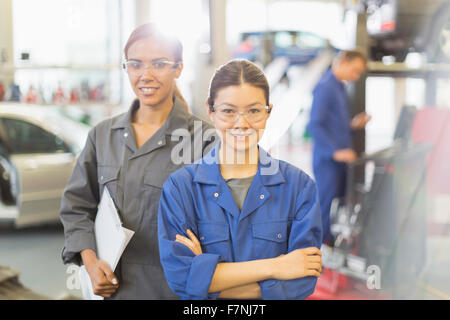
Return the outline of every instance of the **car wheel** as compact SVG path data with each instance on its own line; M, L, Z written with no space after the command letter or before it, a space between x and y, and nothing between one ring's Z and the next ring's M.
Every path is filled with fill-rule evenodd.
M446 23L441 30L440 34L439 35L439 45L440 53L448 59L450 59L450 14L449 16Z
M432 27L429 39L430 39L427 52L431 62L440 63L450 63L450 5L447 4L443 7L437 10L433 18L434 23Z

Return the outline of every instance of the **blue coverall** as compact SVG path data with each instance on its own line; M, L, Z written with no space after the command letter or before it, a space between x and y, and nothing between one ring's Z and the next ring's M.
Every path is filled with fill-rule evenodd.
M349 105L348 96L343 83L337 79L330 68L323 76L316 86L313 92L313 99L308 130L313 139L313 170L319 194L320 204L322 215L322 219L324 242L331 239L330 230L330 208L332 200L336 197L343 197L345 194L346 174L347 168L345 163L333 161L333 153L338 150L352 147L352 135L351 122L348 109Z
M219 143L209 154L196 163L186 166L172 174L164 184L159 206L158 227L160 258L169 286L182 299L216 299L220 293L208 293L214 271L219 262L237 262L276 257L296 249L314 246L320 248L322 235L320 210L315 182L299 169L285 162L271 158L265 151L259 148L259 161L258 170L253 180L241 211L237 207L231 192L221 174L217 158ZM292 280L280 280L270 279L259 282L263 299L303 299L309 296L314 290L317 278L309 276ZM203 253L196 257L187 246L174 241L176 234L185 235L187 228L191 230L200 241Z

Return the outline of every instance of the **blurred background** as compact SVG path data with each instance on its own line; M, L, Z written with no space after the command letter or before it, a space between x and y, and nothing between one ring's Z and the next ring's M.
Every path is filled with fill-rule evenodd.
M264 69L271 87L271 101L275 106L261 144L274 155L299 167L312 176L312 141L306 129L312 100L312 90L339 50L358 47L369 55L368 70L358 82L348 86L352 115L365 111L373 117L366 129L354 135L354 145L361 159L350 168L348 193L332 209L332 231L341 241L325 251L325 270L311 299L450 299L450 66L450 1L442 0L143 0L0 0L0 299L39 298L60 299L81 298L81 292L76 277L77 267L62 265L63 229L58 220L61 195L90 128L102 120L127 110L135 96L121 67L124 45L133 29L142 23L155 22L166 31L177 36L183 44L184 70L177 84L194 114L206 119L205 103L210 78L217 67L233 58L244 58L255 62Z

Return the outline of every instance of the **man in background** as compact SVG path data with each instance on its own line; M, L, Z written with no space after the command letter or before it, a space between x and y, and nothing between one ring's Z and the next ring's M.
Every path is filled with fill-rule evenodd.
M347 50L339 53L334 60L332 66L319 81L313 92L313 100L308 130L313 139L313 170L318 190L322 215L323 233L323 242L331 242L330 225L330 208L332 200L337 197L343 197L345 193L345 188L347 164L353 162L357 159L357 155L352 146L352 135L354 130L363 129L371 117L364 112L358 114L351 120L349 113L349 101L344 82L356 82L366 70L367 58L364 53L354 50Z

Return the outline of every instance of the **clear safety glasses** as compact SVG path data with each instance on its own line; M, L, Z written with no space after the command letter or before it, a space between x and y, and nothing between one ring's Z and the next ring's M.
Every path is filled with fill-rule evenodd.
M216 113L217 117L221 120L225 122L234 123L238 120L239 116L244 116L248 122L253 123L257 123L263 121L271 110L269 106L254 106L250 107L244 111L239 111L236 107L225 105L221 105L217 106L212 106L211 111Z
M126 70L130 75L137 76L142 76L147 68L153 76L157 76L155 77L167 75L170 71L174 69L178 66L179 62L175 62L166 60L158 60L154 61L149 64L146 64L140 61L134 60L130 60L123 62L122 66L124 70Z

